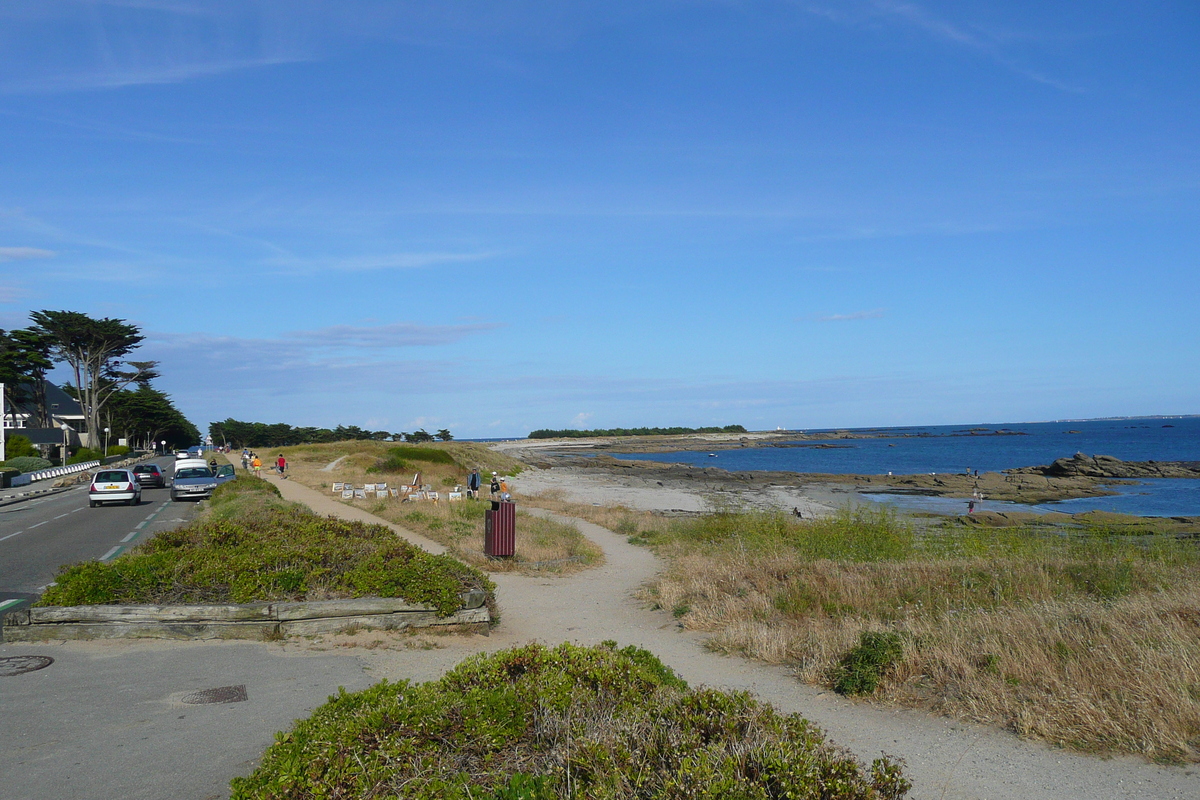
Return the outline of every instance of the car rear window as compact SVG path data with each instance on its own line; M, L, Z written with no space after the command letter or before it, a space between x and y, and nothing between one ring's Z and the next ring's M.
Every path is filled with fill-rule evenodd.
M158 468L152 465L140 465L134 467L133 470L134 473L158 473Z
M212 477L212 474L210 470L206 468L186 468L179 471L175 474L175 478L205 478Z
M97 473L95 480L99 482L115 482L124 481L128 482L129 478L128 474L124 471L105 471Z

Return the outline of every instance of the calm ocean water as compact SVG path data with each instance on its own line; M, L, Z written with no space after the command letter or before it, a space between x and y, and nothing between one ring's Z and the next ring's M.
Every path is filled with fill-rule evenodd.
M793 448L768 447L715 451L715 458L703 452L612 454L619 458L642 459L720 467L731 471L770 470L813 473L866 474L989 471L1052 463L1055 459L1081 452L1091 455L1108 455L1130 461L1200 461L1200 417L1026 423L1022 424L857 429L854 433L876 433L879 438L804 442L799 444L835 444L836 448L797 447ZM986 502L984 507L1074 512L1098 509L1153 516L1200 515L1200 480L1152 480L1133 487L1116 487L1120 494L1112 497L1084 499L1030 507ZM960 513L964 501L888 494L877 498L904 507ZM998 430L1019 435L994 435Z

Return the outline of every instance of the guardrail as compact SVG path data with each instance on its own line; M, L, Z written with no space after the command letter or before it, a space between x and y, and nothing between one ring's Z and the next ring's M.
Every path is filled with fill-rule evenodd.
M26 485L36 481L55 478L90 470L100 466L101 461L95 460L62 467L55 467L19 475L12 478L11 485L15 487Z

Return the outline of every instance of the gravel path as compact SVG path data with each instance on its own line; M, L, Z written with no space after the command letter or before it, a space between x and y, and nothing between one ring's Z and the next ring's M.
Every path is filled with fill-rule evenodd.
M632 597L661 567L654 555L603 528L581 520L569 520L605 551L605 565L565 578L495 574L503 621L489 636L441 637L435 650L354 648L376 678L433 680L471 652L492 651L535 640L550 644L568 641L588 645L609 639L650 649L691 684L751 691L782 711L799 713L824 728L831 738L867 762L882 752L905 759L915 800L1159 800L1200 798L1200 774L1194 766L1170 767L1150 764L1137 757L1103 758L1070 753L1023 740L999 729L948 720L917 711L886 708L848 700L831 692L799 683L783 669L706 652L702 635L683 631L666 612L647 610ZM404 529L295 482L276 480L285 498L303 502L319 513L383 523L421 546L440 553L443 548Z

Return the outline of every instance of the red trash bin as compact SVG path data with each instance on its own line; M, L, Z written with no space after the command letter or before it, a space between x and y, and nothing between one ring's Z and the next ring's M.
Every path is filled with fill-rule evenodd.
M484 549L485 555L492 557L512 557L515 553L515 503L504 501L493 501L492 509L485 512L485 536Z

